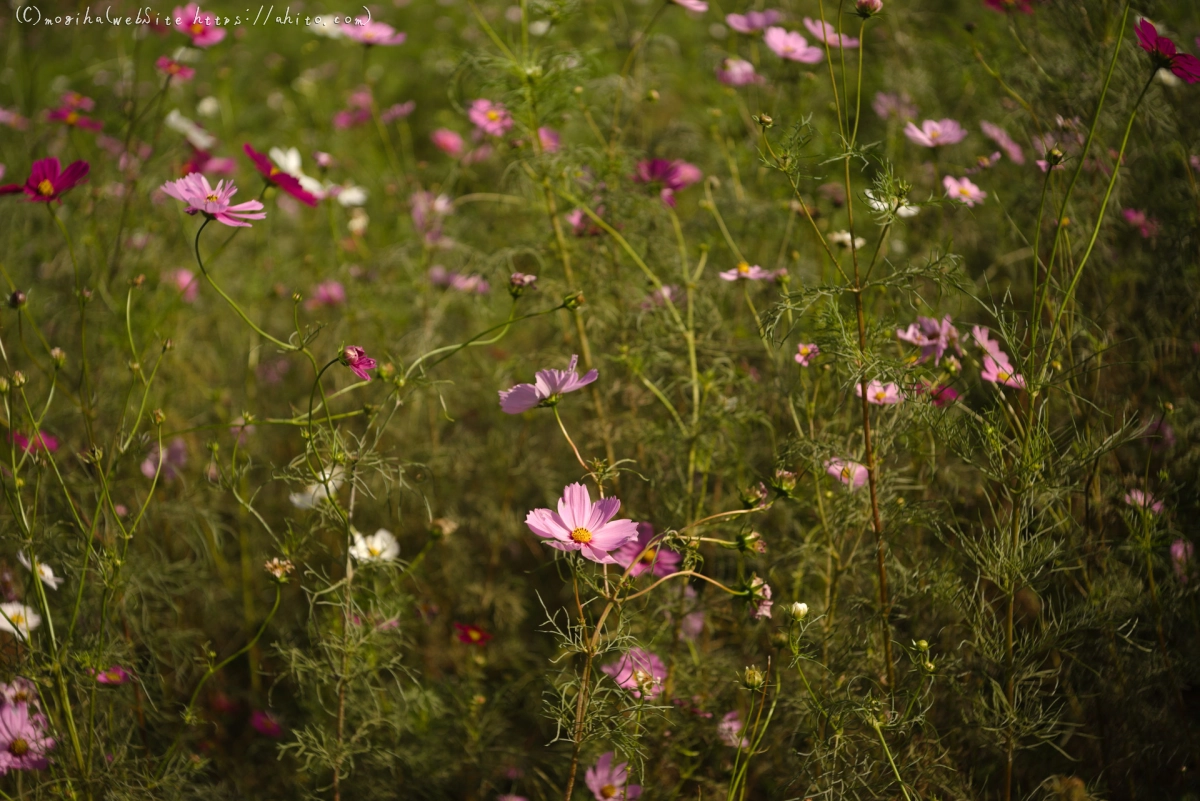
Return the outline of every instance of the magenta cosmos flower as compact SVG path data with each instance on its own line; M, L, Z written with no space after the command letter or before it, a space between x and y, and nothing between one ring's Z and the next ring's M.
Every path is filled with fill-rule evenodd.
M726 58L716 70L717 79L722 83L731 86L743 86L762 82L763 78L757 74L751 62L737 58Z
M917 322L910 324L907 329L898 329L895 336L899 339L921 347L920 362L933 357L935 365L940 364L940 360L949 347L953 347L958 354L962 355L959 333L952 323L951 315L945 315L940 321L930 317L919 316Z
M88 162L80 160L72 163L63 171L58 159L53 157L34 162L31 168L30 178L23 185L11 184L0 186L0 195L24 192L29 202L51 202L59 199L61 195L82 183L90 170Z
M636 525L629 519L612 520L620 507L620 500L614 497L604 498L593 503L586 487L578 482L565 487L556 512L545 508L530 510L525 523L535 534L548 540L547 544L559 550L580 552L585 558L598 563L617 564L617 560L608 552L617 550L638 536Z
M160 56L157 60L155 64L156 69L170 78L185 81L191 80L195 74L195 70L191 68L165 56Z
M1129 209L1124 209L1122 214L1127 223L1138 229L1141 236L1148 239L1157 236L1159 225L1158 221L1150 217L1143 210Z
M821 48L809 45L806 39L800 33L788 31L781 27L769 27L764 34L764 43L780 58L808 64L819 63L824 57L824 52Z
M660 541L656 539L654 527L649 522L641 522L636 525L637 537L628 542L612 555L620 566L627 568L630 576L636 577L651 570L654 576L661 578L677 571L682 559L680 554L672 550L661 547Z
M739 14L727 14L726 19L727 25L736 32L744 34L751 34L759 32L776 23L782 19L782 13L776 10L766 10L761 12L757 11L748 11L745 15Z
M340 359L344 365L350 368L357 377L365 381L370 381L371 378L367 371L376 368L377 364L376 360L367 356L365 349L357 346L346 346L343 350Z
M550 406L556 404L562 395L579 389L595 381L598 377L598 370L592 369L581 377L576 372L578 356L573 354L566 370L548 369L538 371L535 375L535 384L519 384L507 390L499 392L500 404L503 411L509 414L519 414L540 406Z
M335 307L343 305L346 301L346 293L344 287L339 281L331 279L317 284L314 288L311 296L305 302L305 309L313 310L324 307Z
M740 262L733 268L727 271L723 271L718 274L721 279L730 282L742 280L749 280L754 281L770 279L774 275L757 265L750 265L746 262Z
M1151 494L1140 489L1130 489L1124 497L1124 502L1129 505L1149 512L1155 514L1160 514L1163 509L1163 502L1157 499Z
M186 7L175 7L172 17L179 20L175 26L177 30L191 38L193 46L204 48L217 44L225 38L227 31L216 24L216 20L213 15L202 13L200 6L194 3L189 3Z
M61 122L70 127L77 127L85 130L98 131L103 128L103 123L86 116L81 113L82 106L74 106L65 104L47 113L47 120ZM83 100L91 100L84 97Z
M984 4L988 7L1000 13L1006 13L1010 11L1017 11L1028 14L1033 13L1032 0L984 0Z
M253 163L258 171L269 183L278 187L284 192L311 207L316 207L319 201L316 196L302 188L299 179L275 166L267 155L256 151L249 143L245 143L243 150Z
M804 367L810 366L811 360L820 354L820 349L818 345L814 343L801 344L797 345L797 352L794 357L795 361L799 364Z
M1155 69L1169 69L1174 75L1188 83L1200 82L1200 60L1190 54L1177 52L1176 44L1169 39L1159 35L1155 26L1144 18L1135 28L1139 44L1151 56Z
M36 453L40 451L55 452L59 446L57 438L44 432L35 433L32 439L19 432L10 432L9 440L27 453Z
M635 698L645 697L652 700L662 692L662 682L667 676L665 665L659 656L636 647L626 652L617 662L601 667L602 672L611 677L618 686L631 691L631 695Z
M1022 149L1003 128L988 121L981 121L980 126L984 134L998 145L1013 162L1021 165L1025 164L1025 157Z
M643 791L641 785L628 785L628 762L612 765L615 753L610 751L602 755L594 766L587 769L585 776L585 782L597 801L630 801L639 797Z
M391 46L403 44L406 40L406 33L398 32L391 26L386 23L370 21L360 24L357 20L353 22L342 22L340 29L342 34L352 40L370 46Z
M184 212L194 215L201 212L207 218L232 227L252 227L245 220L255 220L264 219L266 215L261 202L253 200L236 205L230 205L230 199L239 191L232 182L219 181L215 188L210 185L206 177L199 173L191 173L183 178L165 183L161 188L167 195L188 204Z
M114 665L106 669L95 673L97 683L107 685L122 685L128 683L133 680L133 675L123 667L119 665Z
M468 118L477 128L486 134L497 137L502 136L512 128L514 123L508 110L504 105L484 99L478 99L473 101L468 112Z
M708 11L708 3L703 0L671 0L676 4L691 12L702 13Z
M1191 542L1183 539L1178 539L1171 546L1170 551L1172 566L1180 582L1186 584L1189 576L1190 566L1194 553L1194 547Z
M965 205L970 208L982 203L987 196L986 192L981 189L966 177L957 178L948 175L942 180L948 197Z
M940 120L925 120L919 129L914 123L910 122L906 125L904 132L907 137L916 144L931 148L952 145L962 141L967 135L967 131L955 120L947 118Z
M833 458L823 463L826 473L838 479L852 492L862 487L868 481L868 471L866 467L859 463L838 458Z
M838 33L835 27L830 23L805 17L803 21L805 26L818 41L827 43L831 46L849 49L857 48L860 43L858 39Z
M262 710L256 710L252 712L249 722L251 727L261 735L273 738L278 738L282 736L283 732L283 728L279 721L269 712Z
M698 167L682 160L651 159L638 162L633 180L637 183L661 186L660 199L667 205L674 208L676 204L675 193L700 181L704 175Z
M886 384L875 379L867 384L867 400L869 404L880 405L893 405L901 403L904 399L904 395L900 391L898 385L890 382ZM855 393L858 397L862 397L862 384L855 384Z
M48 767L49 761L46 755L55 745L55 740L47 735L47 720L39 713L31 713L29 705L21 702L0 706L0 774L9 770L40 770Z

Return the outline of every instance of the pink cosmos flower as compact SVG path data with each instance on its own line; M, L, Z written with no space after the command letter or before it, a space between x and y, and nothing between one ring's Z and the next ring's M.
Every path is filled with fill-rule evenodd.
M269 712L262 710L256 710L252 712L249 721L251 727L261 735L272 738L278 738L282 736L283 732L283 727L275 717Z
M1025 164L1025 157L1022 149L1003 128L988 121L981 121L980 126L983 133L1001 147L1010 160L1021 165Z
M1009 361L1008 357L1001 348L998 341L989 337L989 331L986 327L980 326L972 326L972 337L980 348L995 359L1006 362Z
M676 204L674 193L701 181L703 174L698 167L682 160L669 161L662 159L641 160L637 165L633 179L636 183L660 186L660 199L667 205L674 208Z
M602 672L611 677L618 686L631 691L633 698L655 698L662 692L662 682L667 676L665 664L656 654L635 647L626 652L617 662L601 667Z
M266 215L261 202L253 200L236 205L230 205L230 200L237 192L236 186L231 182L227 184L220 180L215 188L210 185L206 177L199 173L191 173L183 178L165 183L161 188L167 195L188 204L184 211L189 214L202 213L208 218L232 227L252 227L245 220L253 220L264 219Z
M684 585L684 597L688 603L688 607L696 610L685 614L680 624L679 641L695 641L703 631L705 620L705 612L701 609L696 609L696 603L697 593L693 587Z
M29 704L15 703L0 707L0 773L10 770L42 770L49 766L49 760L46 755L55 745L55 740L48 735L47 719L39 713L31 714Z
M199 288L199 282L196 276L192 271L185 268L175 269L171 274L171 279L181 294L184 302L189 304L195 302L198 296Z
M335 307L343 305L346 301L346 293L342 284L335 280L328 280L320 283L314 287L312 294L305 302L305 309L312 310L324 307Z
M14 110L11 110L0 107L0 124L6 125L17 130L23 130L27 127L28 121L24 117Z
M880 405L894 405L900 403L905 399L897 384L893 383L885 384L875 379L867 384L867 400L869 404ZM858 397L862 397L862 384L855 384L855 393Z
M1148 216L1144 211L1132 209L1124 209L1122 213L1125 220L1132 226L1138 229L1141 236L1148 239L1157 236L1159 225L1158 221Z
M982 203L987 196L986 192L982 190L966 177L959 179L948 175L942 180L948 197L965 205L970 208Z
M473 101L468 112L468 118L478 129L489 135L497 137L503 136L513 127L514 123L509 112L504 105L484 99L478 99Z
M956 144L966 138L967 132L958 122L952 119L947 118L939 121L935 120L925 120L919 129L914 123L909 122L904 129L905 135L913 142L919 145L932 148Z
M1155 514L1160 514L1163 509L1163 502L1157 499L1151 494L1140 489L1135 488L1128 491L1124 497L1124 502L1129 505L1149 512Z
M1168 69L1177 77L1190 84L1200 81L1200 60L1190 54L1178 53L1176 46L1170 39L1159 35L1155 26L1144 18L1135 28L1139 44L1151 56L1155 69Z
M1000 354L1004 358L998 359L994 358L990 355L983 357L983 370L981 374L981 379L987 381L1019 389L1025 387L1025 380L1021 374L1015 372L1006 355Z
M726 19L727 25L736 32L744 34L753 34L775 24L782 19L782 13L776 10L766 10L761 12L757 11L748 11L745 15L737 14L727 14Z
M821 42L826 42L832 47L840 47L846 49L857 48L860 43L858 39L838 33L834 25L821 20L814 20L805 16L803 20L805 26L816 39Z
M233 159L221 157L214 158L209 152L194 148L191 158L180 170L181 176L186 176L192 173L206 173L216 175L230 175L236 170L236 165Z
M161 470L159 466L160 452L157 442L152 445L147 457L140 465L141 472L147 479L153 479L157 471L161 480L168 481L177 478L181 469L187 464L188 454L186 442L180 437L174 437L168 445L166 452L161 454Z
M298 178L284 171L274 164L266 154L258 152L247 142L244 146L244 151L254 164L258 172L270 183L278 187L289 195L311 207L317 206L319 202L317 197L303 188Z
M370 382L371 378L367 371L376 368L377 364L376 360L367 356L365 349L358 346L347 346L342 350L341 360L343 364L351 369L359 379Z
M333 122L334 129L343 130L364 125L370 122L372 118L371 113L368 109L363 109L341 110L334 115Z
M23 677L15 677L11 683L0 684L0 697L6 705L26 704L35 709L39 706L39 698L37 688L33 682Z
M930 317L919 316L917 322L910 324L907 329L897 329L896 334L897 338L918 346L922 349L920 361L933 357L935 365L940 364L940 360L947 349L952 346L961 357L962 353L958 329L953 326L951 315L945 315L941 321Z
M1033 13L1032 0L983 0L986 6L1000 13L1006 13L1009 11L1017 11L1028 14Z
M76 127L87 130L98 131L103 128L103 123L83 115L78 108L64 105L47 113L47 119L51 121L59 121L70 127Z
M114 665L105 670L96 672L95 673L97 683L107 685L123 685L133 680L133 675L120 665Z
M58 439L44 432L37 433L32 439L17 431L12 431L9 436L9 441L26 453L36 453L42 451L52 453L57 451L59 444Z
M514 299L520 296L528 289L536 289L537 275L527 274L519 272L515 272L511 274L509 284L509 293Z
M680 302L680 291L679 287L672 285L663 285L663 287L650 291L640 305L641 310L649 310L667 305L668 300L673 304Z
M509 414L519 414L542 405L548 406L556 404L562 395L575 391L595 381L598 377L598 371L594 369L590 370L580 378L576 371L578 356L573 354L566 370L546 369L538 371L535 375L535 384L519 384L507 390L499 392L500 404L503 411Z
M192 79L195 74L195 70L172 59L166 56L160 56L155 63L155 68L171 79L177 79L181 81L187 81Z
M702 13L708 11L708 4L703 0L671 0L676 4L691 12Z
M61 96L60 101L63 107L75 109L83 111L92 111L95 107L95 101L91 98L74 91L68 91Z
M1186 584L1189 578L1190 567L1194 554L1194 547L1191 542L1183 539L1178 539L1171 545L1170 552L1172 566L1180 582Z
M544 153L555 153L560 149L561 137L557 130L547 127L538 127L538 139Z
M895 118L899 120L914 120L919 113L917 108L913 103L907 92L902 92L898 95L890 93L877 92L872 103L872 107L878 116L883 119Z
M617 564L628 569L629 576L636 577L648 571L652 571L653 575L660 578L677 571L683 557L675 551L662 547L656 539L653 525L647 522L641 522L636 525L637 537L627 543L613 554Z
M772 274L757 265L750 265L745 262L740 262L733 268L727 271L723 271L718 274L721 279L730 282L742 280L749 280L753 281L764 280L771 278Z
M836 478L844 484L851 492L855 491L865 485L868 479L868 471L866 467L859 463L838 458L833 458L823 463L826 473Z
M794 356L795 361L803 367L810 366L811 360L820 354L820 349L818 345L814 343L802 344L797 345L797 352Z
M449 129L440 128L435 130L431 133L430 138L434 145L440 150L453 158L460 158L464 151L464 141L461 135Z
M642 786L628 784L628 762L623 762L613 767L614 752L610 751L602 755L594 766L589 768L585 774L585 783L592 792L596 801L631 801L641 796Z
M824 57L824 52L821 48L809 45L806 39L799 32L790 32L781 27L769 27L764 35L764 42L775 54L781 58L808 64L819 63Z
M750 743L741 733L744 727L738 711L734 710L725 714L722 719L717 725L718 736L722 743L730 747L743 749L749 747Z
M455 209L453 201L446 195L435 195L431 192L419 191L410 196L410 208L412 220L417 231L422 234L426 245L432 247L439 245L442 241L442 225L444 218L454 213Z
M737 58L726 58L716 70L716 74L719 81L724 84L737 87L763 82L763 78L757 74L751 62Z
M771 587L761 578L754 575L749 586L749 597L753 607L751 613L756 620L771 617L771 609L773 604Z
M36 161L32 165L29 179L23 185L9 184L0 187L0 195L24 192L29 202L51 202L59 199L61 195L83 182L90 169L88 162L80 160L72 163L63 171L58 159L53 157Z
M191 38L193 46L204 48L217 44L225 38L227 31L216 25L216 21L212 14L203 14L199 6L195 3L190 3L183 8L175 7L172 17L179 20L175 27L179 32L183 33Z
M535 534L548 540L547 544L557 549L567 551L580 551L581 555L594 562L606 564L617 564L617 560L608 552L617 550L638 536L636 525L629 519L612 520L620 507L620 500L614 497L604 498L593 503L586 487L578 482L566 487L558 503L558 512L543 508L531 510L526 516L526 524Z
M403 44L406 39L406 33L398 32L391 26L382 22L368 21L360 25L357 19L353 22L342 22L339 29L343 35L352 40L368 46L391 46Z

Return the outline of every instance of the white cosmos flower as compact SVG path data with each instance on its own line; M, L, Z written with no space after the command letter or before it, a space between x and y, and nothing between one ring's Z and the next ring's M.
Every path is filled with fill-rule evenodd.
M220 112L220 102L215 96L207 96L199 101L196 108L197 113L203 117L216 117Z
M839 231L829 234L828 239L832 242L841 246L849 248L852 244L855 250L863 248L866 244L865 238L859 237L853 239L848 231Z
M919 207L909 203L906 199L881 199L876 197L872 190L864 190L868 205L875 211L882 213L890 212L894 205L896 216L903 218L912 218L921 212Z
M338 203L344 207L362 206L366 202L368 194L366 190L353 184L348 184L337 188L336 195Z
M353 543L350 548L351 555L360 562L369 561L386 561L396 559L399 555L400 550L397 540L390 531L381 528L371 535L365 537L357 531L353 531Z
M302 158L298 149L294 147L285 150L273 146L268 152L270 158L282 171L291 175L296 178L304 189L320 199L325 197L330 185L305 174L302 168Z
M322 479L327 479L328 489L324 480L307 486L302 492L290 493L289 499L293 506L302 509L313 509L329 499L331 493L336 493L343 483L343 470L339 467L335 467L329 471L322 474Z
M163 120L168 127L185 136L189 143L199 150L209 150L217 143L217 139L192 120L183 116L177 109L173 109Z
M41 581L47 586L53 589L57 590L64 579L60 577L56 577L51 566L35 558L31 561L36 564L36 572ZM23 551L17 554L19 562L28 570L34 571L34 568L29 558Z
M25 640L30 632L41 624L41 617L35 610L18 602L0 603L0 631L5 631L14 634L20 639Z

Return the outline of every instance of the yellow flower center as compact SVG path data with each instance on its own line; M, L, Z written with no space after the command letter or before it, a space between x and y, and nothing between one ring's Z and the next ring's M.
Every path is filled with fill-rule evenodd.
M490 121L497 121L500 117L499 113L494 110L489 110L486 114L487 119Z
M203 32L205 28L203 24L198 22L194 22L190 27L190 30L193 35L197 35Z
M19 690L13 693L12 698L13 703L27 703L33 700L32 693L25 690Z
M881 402L886 399L887 395L886 391L880 390L874 393L874 396L877 401Z
M649 564L653 563L656 557L656 549L652 548L648 548L641 556L640 561Z
M54 195L54 187L52 182L48 179L44 179L38 184L37 189L38 193L47 197Z
M997 376L1000 382L1007 382L1011 378L1011 374L1004 371L998 371Z
M851 479L852 473L851 467L847 465L841 469L840 474L842 479L847 481Z
M961 195L965 197L970 195L970 190L964 186L960 186L958 191Z
M76 124L79 118L78 112L70 111L65 121L68 125L72 125Z
M10 619L13 625L19 628L25 625L26 619L23 614L18 612L10 615Z
M26 739L18 737L11 741L8 749L11 754L19 757L25 755L29 750L29 745Z
M476 629L470 629L467 633L468 638L473 642L479 642L482 638L480 631Z
M282 172L277 166L272 166L268 175L272 177Z
M368 553L373 557L378 557L382 554L382 549L377 546L368 546Z
M611 784L606 784L600 789L600 794L603 798L607 799L615 797L618 788Z
M749 274L750 270L750 265L746 262L739 262L736 268L737 272L741 275L745 275Z
M573 541L577 543L584 544L590 543L593 538L592 532L586 528L580 527L575 529L571 532L570 536Z
M214 192L206 196L206 201L209 202L214 202L214 203L218 201L218 197Z

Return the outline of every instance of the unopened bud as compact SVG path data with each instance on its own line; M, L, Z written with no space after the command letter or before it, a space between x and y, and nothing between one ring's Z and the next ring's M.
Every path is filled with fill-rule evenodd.
M660 98L660 93L654 89L650 89L646 94L646 100L649 102L657 102Z
M764 128L764 129L773 127L774 121L770 115L763 113L765 114L756 115L752 116L752 120L757 124Z
M585 301L583 292L579 291L570 294L563 298L563 303L566 308L572 310L576 309L584 303Z
M922 639L915 642L915 647L921 652L927 652L929 649L929 645L927 641Z
M880 12L883 6L882 0L856 0L856 9L859 15L865 19Z
M145 274L140 274L134 278L130 279L129 284L132 287L140 287L144 284L145 280Z
M17 290L11 293L8 303L10 307L14 309L19 309L25 306L27 302L27 294L19 290Z
M165 420L166 417L164 412L160 409L156 409L151 412L151 417L155 425L161 426Z
M173 339L169 338L163 341L163 352L167 352L174 349L174 344Z
M0 394L7 394L10 388L10 384L7 378L0 377Z
M756 666L750 666L745 669L743 676L743 684L747 689L754 690L761 689L765 681L764 673Z
M803 621L807 616L809 611L808 604L801 602L796 602L791 605L790 611L792 618L796 621Z
M66 360L66 354L60 347L56 347L50 350L50 357L56 368L60 369L65 366Z
M13 371L12 376L12 385L16 388L23 387L26 383L26 378L21 371Z

